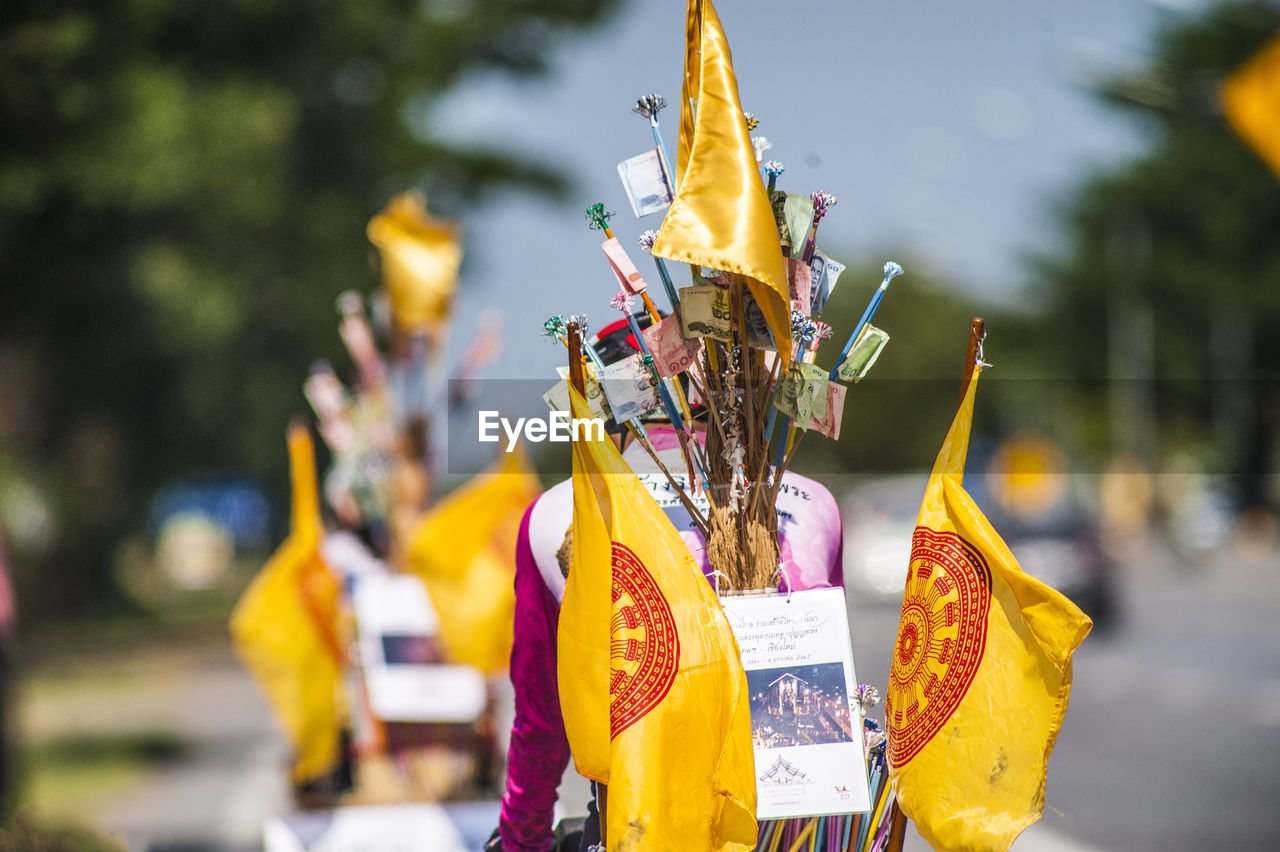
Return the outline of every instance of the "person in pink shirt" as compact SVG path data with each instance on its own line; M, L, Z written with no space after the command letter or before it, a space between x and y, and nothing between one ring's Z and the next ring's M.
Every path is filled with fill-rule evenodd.
M487 849L505 852L547 852L553 844L552 820L557 788L570 759L557 688L556 640L559 611L565 588L568 561L566 536L572 520L572 481L566 479L539 496L526 511L519 530L516 550L514 643L509 667L515 694L515 717L510 740L506 785L498 828ZM799 590L843 585L841 517L834 499L823 485L802 475L786 472L777 499L780 551L779 588ZM654 495L707 575L711 573L704 540L668 482L642 447L635 443L624 447L623 457ZM652 447L679 482L683 463L676 432L668 425L650 424L648 431ZM627 346L626 320L604 329L592 342L607 364L636 350ZM599 841L593 804L581 844L583 851Z

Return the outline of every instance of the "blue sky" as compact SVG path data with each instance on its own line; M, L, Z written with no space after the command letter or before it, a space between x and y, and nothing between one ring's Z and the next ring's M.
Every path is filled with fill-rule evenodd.
M890 249L971 291L1015 299L1026 280L1018 257L1053 245L1056 235L1050 210L1089 166L1122 160L1142 142L1138 130L1093 102L1084 90L1091 76L1136 65L1158 21L1193 9L1195 0L1080 0L1052 3L1009 0L862 2L721 0L717 7L731 44L744 108L757 114L774 147L767 155L787 165L779 186L792 191L827 190L840 201L823 222L820 245L837 259ZM576 186L566 205L517 196L490 204L470 216L454 350L468 337L481 308L494 305L504 316L507 344L497 371L505 378L553 378L563 354L539 336L541 320L553 313L587 312L599 324L613 317L607 301L617 287L581 211L597 200L617 211L613 228L646 276L653 266L634 242L641 230L659 227L655 216L636 221L617 178L616 163L651 146L646 122L628 112L635 98L652 90L672 104L660 117L674 153L682 72L685 4L682 0L632 0L602 28L560 42L547 77L519 82L497 74L471 77L434 107L433 117L451 139L501 144L567 169ZM842 281L840 285L871 288L879 282Z

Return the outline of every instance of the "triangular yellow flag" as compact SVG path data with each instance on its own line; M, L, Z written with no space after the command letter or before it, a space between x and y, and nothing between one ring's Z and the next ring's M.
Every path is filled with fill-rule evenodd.
M574 489L573 554L559 622L558 681L566 730L579 771L608 784L606 833L609 852L665 852L672 849L746 852L756 841L754 766L746 681L737 644L715 594L675 528L608 440L575 440L573 449ZM591 417L583 397L571 392L573 417Z
M785 367L789 363L791 343L789 287L772 208L760 175L740 101L728 43L711 0L688 0L686 58L678 158L679 188L650 252L656 256L744 275L777 343ZM696 117L689 101L696 98Z
M933 847L955 851L1002 850L1042 814L1047 763L1066 709L1071 683L1071 655L1092 627L1091 621L1061 593L1022 571L1006 545L962 486L978 373L977 368L932 472L914 531L903 604L886 701L889 766L899 805Z
M488 675L507 669L510 657L515 607L514 576L516 538L524 511L541 490L522 451L508 453L489 469L459 487L430 510L413 533L408 560L410 569L422 578L439 619L440 635L452 661L476 667Z
M343 702L340 677L342 656L336 630L340 582L320 557L322 533L312 440L305 426L293 426L287 433L292 483L292 528L289 536L251 583L233 611L230 626L235 650L262 688L294 750L293 776L301 783L324 775L337 765Z
M1225 114L1237 134L1249 144L1276 174L1280 177L1280 36L1269 42L1226 81L1222 94Z
M380 252L383 283L388 293L394 320L400 327L409 331L434 331L449 318L462 256L459 228L453 223L437 219L428 213L424 197L413 193L404 193L391 199L383 210L368 223L367 236Z

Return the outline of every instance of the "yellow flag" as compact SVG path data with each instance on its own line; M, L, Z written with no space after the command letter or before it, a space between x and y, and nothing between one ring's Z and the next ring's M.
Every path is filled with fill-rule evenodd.
M510 657L515 609L514 576L516 538L524 512L541 490L521 451L505 454L489 471L481 473L443 499L421 520L413 534L409 555L409 568L423 580L439 619L440 635L453 661L477 667L488 675L507 669Z
M1280 36L1266 45L1226 81L1222 94L1225 114L1236 133L1250 145L1280 177Z
M287 433L292 481L292 528L289 536L249 586L233 611L230 627L236 652L264 691L294 750L293 776L299 783L325 775L338 763L342 705L340 672L342 656L336 630L340 582L320 557L322 533L312 440L305 426L293 426Z
M574 441L573 556L559 621L558 684L566 728L578 770L608 784L607 837L609 852L663 852L674 849L744 852L754 846L756 793L747 688L738 648L718 600L679 534L609 441ZM574 417L590 417L586 404L576 392L571 395Z
M961 485L979 372L975 369L965 398L939 454L924 497L913 538L902 611L886 698L889 765L899 805L933 847L950 850L1003 850L1042 813L1047 763L1066 709L1071 681L1071 654L1091 629L1091 621L1063 595L1021 570L1008 548Z
M773 333L785 368L790 359L791 332L788 282L771 205L760 175L740 101L728 43L711 0L688 0L686 56L678 160L679 188L651 250L652 254L682 262L743 274ZM696 117L689 100L696 99Z
M408 331L435 331L448 319L457 282L457 274L462 256L459 228L455 224L436 219L427 212L425 199L415 193L404 193L392 199L383 210L370 221L367 228L368 238L380 251L383 283L388 293L395 323Z

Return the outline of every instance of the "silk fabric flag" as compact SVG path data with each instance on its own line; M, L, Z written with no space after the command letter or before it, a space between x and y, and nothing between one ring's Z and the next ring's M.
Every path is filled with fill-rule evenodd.
M452 662L474 666L489 676L507 668L511 652L515 605L514 584L515 544L523 513L541 489L522 452L503 453L498 462L445 497L422 518L413 534L408 559L410 569L422 579L439 620L440 636Z
M337 634L337 611L341 583L320 557L320 544L323 536L312 441L305 426L294 426L287 433L292 483L291 533L251 583L233 611L230 628L236 653L257 680L294 751L293 777L299 783L323 776L333 769L339 760L339 736L344 703L340 676L343 656Z
M1269 42L1226 81L1222 93L1224 113L1235 132L1251 146L1276 174L1280 177L1280 36Z
M453 223L437 219L428 213L424 197L411 193L405 193L392 198L383 210L368 223L367 236L380 253L383 284L388 293L393 318L397 325L408 332L436 332L449 319L462 256L459 228Z
M690 0L687 15L687 37L678 162L679 188L651 249L652 255L743 275L773 334L784 367L789 363L791 344L789 288L771 204L761 178L740 101L729 46L711 0ZM696 118L689 101L696 98Z
M886 698L887 757L899 806L935 848L951 850L1003 850L1043 812L1047 763L1067 706L1071 681L1071 655L1093 625L1066 597L1023 570L962 485L978 375L977 368L932 471L913 537L902 611Z
M674 849L745 852L756 843L754 764L746 681L738 647L718 600L682 538L609 440L576 440L573 447L574 485L573 552L559 623L558 668L561 706L576 765L583 774L608 784L606 835L609 852L663 852ZM571 394L573 417L590 417L585 401L574 390Z

